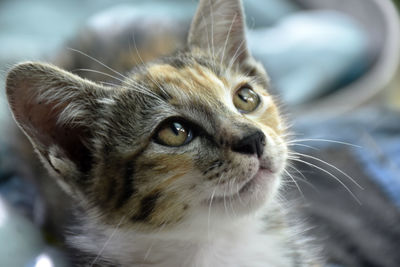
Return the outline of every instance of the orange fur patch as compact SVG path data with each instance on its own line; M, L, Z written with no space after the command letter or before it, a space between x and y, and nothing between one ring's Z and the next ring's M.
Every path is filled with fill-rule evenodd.
M162 84L167 83L176 87L183 92L184 92L189 96L196 96L204 99L208 102L213 100L222 96L226 89L227 82L217 76L211 71L199 65L187 66L181 69L177 69L170 65L165 64L163 65L155 65L148 68L148 72L155 81Z

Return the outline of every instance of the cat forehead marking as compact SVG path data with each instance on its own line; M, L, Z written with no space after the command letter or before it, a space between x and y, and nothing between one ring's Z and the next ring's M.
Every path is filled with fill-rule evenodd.
M161 64L150 66L147 70L148 76L158 84L166 87L171 95L170 104L175 105L181 105L182 102L191 103L200 101L214 110L219 110L225 113L227 109L220 107L222 106L226 107L237 116L242 117L233 104L232 98L235 90L248 84L254 84L253 89L262 96L262 104L258 110L253 114L248 115L253 121L272 128L278 133L281 133L281 123L278 117L278 112L269 93L260 85L252 82L252 78L242 74L228 71L219 75L215 74L212 70L197 63L194 63L178 68L168 64Z
M222 100L225 96L226 92L230 90L230 86L227 80L223 77L218 77L213 71L198 64L192 64L179 69L168 64L152 65L147 70L151 78L162 84L168 84L168 86L179 89L170 93L179 95L180 97L182 92L190 96L204 97Z

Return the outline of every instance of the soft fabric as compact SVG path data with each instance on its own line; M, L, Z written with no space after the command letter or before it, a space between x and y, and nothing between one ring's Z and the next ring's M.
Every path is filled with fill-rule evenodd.
M302 121L297 121L296 130L298 134L303 134L297 138L317 139L322 138L334 141L305 141L299 143L317 148L315 149L302 146L294 146L297 151L325 161L339 168L343 173L319 161L306 156L301 157L301 160L309 162L328 171L342 181L344 185L332 178L328 173L306 164L299 163L295 166L306 176L307 184L299 180L299 186L307 204L303 207L303 211L313 228L314 233L324 245L324 252L329 262L351 267L379 266L390 267L400 266L400 256L398 252L400 245L400 208L399 204L400 188L399 162L400 132L400 113L384 109L369 109L360 111L348 116L327 121L322 121L318 118L306 118ZM303 199L294 186L292 192L296 195L298 200ZM344 173L353 178L362 188L353 183ZM345 185L354 194L354 198L344 186ZM335 141L349 143L353 145L337 143ZM292 174L302 179L297 172Z
M281 19L274 27L254 29L248 33L249 44L254 56L264 64L269 72L273 84L285 102L290 105L304 103L323 95L353 80L366 70L368 66L367 38L362 28L351 18L341 13L333 11L304 11L293 14Z

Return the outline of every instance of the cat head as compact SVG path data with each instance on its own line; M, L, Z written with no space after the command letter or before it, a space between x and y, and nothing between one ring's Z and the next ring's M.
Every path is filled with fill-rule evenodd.
M45 166L64 189L88 210L88 216L105 224L114 225L119 222L121 227L145 230L178 225L195 218L212 217L227 218L234 214L237 219L250 215L269 202L276 192L285 165L287 149L284 140L284 126L272 97L268 93L268 78L263 68L251 56L247 48L245 37L245 24L240 0L202 0L193 20L188 37L188 49L162 59L141 66L125 77L121 86L108 87L86 80L49 64L28 62L17 65L8 74L6 88L8 98L15 120L31 141Z

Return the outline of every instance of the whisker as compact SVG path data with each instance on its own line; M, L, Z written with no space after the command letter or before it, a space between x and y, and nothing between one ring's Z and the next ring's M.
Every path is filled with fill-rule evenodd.
M151 244L150 245L149 249L147 250L143 259L144 263L145 262L150 254L151 251L155 243L155 241L156 241L158 240L154 238ZM156 235L162 231L165 227L166 226L166 222L164 222L160 227L157 232Z
M102 62L91 56L79 50L72 48L68 47L67 49L75 52L87 57L92 60L96 62L109 70L125 79L127 79L129 78L125 76L119 72L108 66Z
M291 174L285 169L284 170L284 171L291 179L295 184L300 193L303 198L305 198L304 194L297 182Z
M325 142L339 144L345 145L358 148L362 148L361 146L345 142L335 140L323 139L297 139L289 141L286 143L291 144L301 142Z
M215 187L211 196L210 203L209 202L208 218L208 222L207 220L208 226L208 237L210 240L210 224L211 210L212 204L215 194L215 193L217 189L217 187Z
M237 218L237 215L235 211L234 210L234 206L232 202L232 196L230 196L229 199L230 200L230 204L233 216L236 218ZM233 180L228 183L228 187L229 191L233 191L230 189L233 189L233 186L236 179L236 176Z
M152 82L159 88L161 92L167 95L168 95L164 89L162 87L154 78L151 73L149 73L149 77ZM143 65L145 65L145 64L138 50L135 38L134 39L134 35L132 35L132 40L134 44L134 46L136 53L140 60ZM130 47L130 44L129 45Z
M91 72L104 75L105 76L115 79L119 81L123 84L128 86L134 89L138 92L157 99L161 101L163 100L158 96L152 92L148 90L144 87L140 85L134 81L130 79L128 79L129 83L125 80L120 79L114 76L100 71L89 69L77 69L74 71L82 71ZM106 82L100 82L103 83L108 83ZM118 86L114 84L113 84L111 85Z
M90 69L80 68L82 69L75 69L71 72L81 71L90 72L103 75L110 78L114 79L124 84L124 83L127 84L127 82L126 81L112 75L101 71Z
M289 157L289 159L300 162L315 168L327 174L333 178L343 186L356 201L359 205L363 205L362 204L358 198L355 195L349 188L346 184L345 184L338 178L330 172L316 165L300 159L296 157Z
M131 86L133 86L136 91L138 92L157 99L161 101L163 101L161 98L146 88L142 86L135 81L127 77L115 70L100 61L93 57L81 51L71 48L66 48L72 51L76 52L87 57L92 60L111 71L125 79L126 80L123 80L114 76L100 71L88 69L79 69L77 70L92 72L105 75L106 76L110 77L119 81L126 85Z
M225 211L230 218L233 219L234 219L230 213L228 207L227 208L226 198L227 188L229 191L230 184L228 181L228 186L224 188L223 200L224 204ZM222 175L221 176L222 178Z
M108 82L100 82L100 84L110 87L117 87L118 85L114 83Z
M303 173L300 171L289 162L288 164L287 162L287 166L295 170L296 172L297 170L298 175L299 173L301 177L305 180L307 180Z
M311 146L302 144L294 143L289 143L288 146L291 147L289 146L294 146L305 147L313 150L317 150L317 151L321 149Z
M234 217L235 219L236 215L233 208L232 199L230 194L229 196L228 198L229 202L230 210L232 211L233 219ZM230 180L228 183L228 190L229 194L232 187L232 184Z
M225 212L226 212L228 216L230 216L227 208L226 201L226 188L224 188L223 200L224 204Z
M240 196L240 192L239 185L237 182L237 191L236 189L237 193L235 194L237 194L239 201L243 207L245 205L243 201Z
M295 167L290 164L287 165L287 166L292 169L296 171L301 177L304 177L302 178L298 177L296 178L310 186L314 190L317 192L319 192L319 191L311 182L310 183L301 171L300 171Z
M211 196L209 207L208 214L208 237L210 240L210 222L211 212L212 202L214 198L216 190L217 190L219 184L220 184L222 176L220 176L218 180L217 184L214 188L213 192Z
M332 164L329 163L321 159L314 157L310 155L296 152L289 152L289 154L300 156L301 156L315 160L324 164L334 169L346 177L361 189L364 190L364 188L358 183L349 175Z
M91 267L95 264L101 255L104 251L106 247L112 239L116 232L119 228L123 221L125 220L126 216L123 216L109 237L106 241L101 249L94 260L93 261L90 266Z

